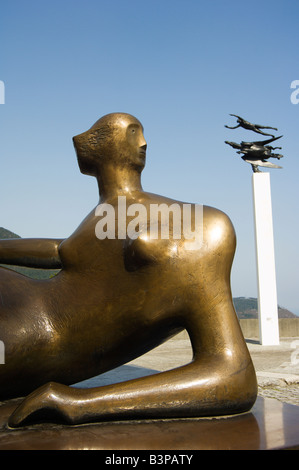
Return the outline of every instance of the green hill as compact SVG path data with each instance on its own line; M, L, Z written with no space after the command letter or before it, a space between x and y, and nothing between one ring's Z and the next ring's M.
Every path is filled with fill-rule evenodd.
M239 319L243 319L258 318L258 302L257 298L237 297L233 299L234 305ZM278 318L298 318L297 316L288 310L278 305Z
M0 239L17 238L21 238L20 236L2 227L0 227Z

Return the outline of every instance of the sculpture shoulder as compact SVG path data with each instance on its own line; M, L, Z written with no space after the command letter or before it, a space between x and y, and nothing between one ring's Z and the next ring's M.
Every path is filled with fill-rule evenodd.
M203 216L205 221L208 225L209 227L213 225L221 226L226 230L230 231L234 231L234 228L231 220L228 215L224 212L220 210L213 207L207 206L203 206Z
M163 239L160 232L158 238L152 238L149 233L148 227L144 233L140 233L136 239L126 239L124 246L125 267L129 270L135 270L145 266L168 261L174 263L182 259L190 259L190 255L198 259L217 252L223 252L224 246L226 252L234 252L236 244L236 239L234 227L229 217L223 212L213 207L193 204L189 204L192 208L191 215L194 238L187 237L183 229L180 238L176 239L171 235L167 238ZM182 206L181 202L166 200L166 203L171 204L177 203ZM196 216L194 210L196 205L199 209ZM194 229L197 223L199 226L197 233Z
M222 211L218 209L208 206L204 206L203 216L204 224L204 240L206 245L210 247L213 246L213 248L220 247L225 247L230 251L234 251L236 246L236 235L234 227L232 222L228 215Z

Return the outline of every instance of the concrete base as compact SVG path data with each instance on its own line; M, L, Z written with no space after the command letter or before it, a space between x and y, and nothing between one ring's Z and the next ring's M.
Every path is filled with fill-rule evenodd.
M259 450L282 449L299 449L298 425L299 421L299 407L285 404L273 399L258 398L254 406L250 412L233 416L217 418L203 418L108 422L76 426L68 426L53 424L38 424L16 429L8 429L7 424L8 418L20 400L12 400L0 405L0 450L139 450Z

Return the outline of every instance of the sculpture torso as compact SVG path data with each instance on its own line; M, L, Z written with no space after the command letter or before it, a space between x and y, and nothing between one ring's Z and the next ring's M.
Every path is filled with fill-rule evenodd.
M194 290L202 289L204 299L205 284L207 277L214 276L222 261L220 257L221 247L226 230L232 234L230 251L233 251L235 241L233 231L229 221L223 213L212 208L205 207L205 241L199 250L188 251L184 249L184 240L156 240L139 238L135 240L125 239L110 239L98 240L95 234L97 219L94 209L85 219L74 233L60 245L59 251L63 267L61 273L49 282L49 287L56 284L55 288L51 287L50 305L54 303L53 292L58 292L55 298L54 323L58 325L61 348L74 350L81 341L85 344L81 354L86 355L86 361L82 357L77 361L84 364L88 360L88 369L92 370L93 375L132 359L156 346L186 326L186 319L181 313L186 307L186 297L191 298ZM128 199L128 205L137 201L149 209L150 204L172 204L178 202L159 196L146 193L137 193L132 200ZM220 231L215 239L215 227ZM108 202L116 207L116 200ZM209 225L209 213L213 222ZM208 234L214 230L214 238ZM214 256L218 248L220 256ZM208 263L210 272L205 271ZM214 216L218 216L218 225Z
M55 367L55 380L66 382L65 369L69 370L67 378L69 384L98 374L129 361L151 349L186 327L188 320L182 313L186 308L186 299L191 300L194 292L198 295L199 288L204 302L207 278L215 275L223 260L222 245L226 237L226 232L231 232L230 251L234 251L234 234L229 220L221 211L205 206L205 227L203 244L199 250L188 251L184 249L184 239L176 240L115 239L98 240L95 233L96 224L99 219L93 209L71 236L62 242L59 248L62 269L58 275L46 281L24 280L30 285L23 291L26 298L32 283L35 291L31 295L31 317L29 325L27 310L21 297L17 306L19 318L15 325L16 331L27 329L27 335L16 334L20 350L28 343L28 327L34 326L34 335L40 329L40 336L44 341L31 343L31 355L35 357L36 366L31 380L37 380L36 371L50 377ZM126 199L128 204L141 203L150 211L150 204L172 204L178 202L150 193L138 192ZM117 207L117 197L105 202ZM215 239L215 230L218 226L219 234ZM70 367L75 360L76 368ZM218 248L220 256L215 256Z

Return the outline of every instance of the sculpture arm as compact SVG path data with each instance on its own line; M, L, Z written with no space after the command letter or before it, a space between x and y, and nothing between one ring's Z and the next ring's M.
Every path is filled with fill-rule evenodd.
M57 269L61 268L61 262L58 250L59 246L63 239L19 239L4 239L0 240L0 263L3 264L48 269Z
M79 424L97 421L129 419L150 419L204 416L211 414L218 414L226 405L223 397L217 400L216 393L216 375L211 368L211 361L201 365L194 363L175 369L155 375L132 380L126 382L90 389L77 389L53 382L48 383L30 394L19 406L9 419L9 427L16 427L21 426L24 420L39 411L41 420L43 410L52 410L57 412L67 424ZM216 360L213 368L217 368Z
M239 123L237 126L232 127L225 125L226 128L231 129L235 129L241 126L240 125Z

